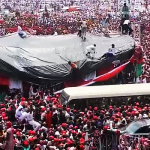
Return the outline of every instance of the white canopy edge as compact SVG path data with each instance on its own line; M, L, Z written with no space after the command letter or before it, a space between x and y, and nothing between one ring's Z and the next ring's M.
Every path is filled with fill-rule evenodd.
M147 84L140 83L142 84L129 84L113 85L95 86L78 87L74 87L66 88L63 90L62 94L67 94L69 97L68 102L74 99L78 99L95 98L111 97L126 96L131 96L146 95L150 95L150 83L145 83Z

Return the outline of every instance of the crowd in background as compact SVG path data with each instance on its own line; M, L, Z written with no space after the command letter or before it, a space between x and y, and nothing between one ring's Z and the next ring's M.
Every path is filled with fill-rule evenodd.
M144 19L142 26L141 42L141 44L143 47L143 52L144 56L143 63L143 73L142 78L146 78L148 83L149 81L150 83L150 69L149 71L150 64L149 62L150 58L149 60L150 48L150 44L149 42L150 36L149 37L150 32L150 21L146 19Z
M104 26L104 23L109 14L110 18L110 30L115 30L115 31L120 29L119 27L121 19L120 12L115 11L115 9L113 10L101 6L99 2L93 1L89 1L85 2L85 1L81 4L79 5L80 7L79 11L68 12L67 10L65 11L64 12L62 8L67 5L67 6L75 3L75 2L71 1L63 3L62 2L56 3L51 3L48 8L47 4L43 10L44 11L40 12L40 8L41 6L39 2L36 2L35 5L31 6L30 11L24 6L24 2L18 9L17 4L11 4L9 7L11 8L10 11L11 13L7 14L2 17L0 22L1 24L1 35L5 35L9 33L16 32L17 30L17 26L21 24L24 30L30 32L31 34L42 35L51 35L55 33L56 32L59 34L63 34L76 33L82 20L84 19L87 21L88 25L88 32L90 32L96 34L100 34L102 31L102 26ZM139 11L134 11L134 10L130 12L131 19L135 21L139 20L139 15L140 15ZM17 7L12 7L12 5L16 6ZM25 7L27 9L21 9ZM5 5L6 8L9 6ZM57 9L55 11L55 8L59 8ZM34 30L36 32L31 32ZM80 3L76 3L78 5Z

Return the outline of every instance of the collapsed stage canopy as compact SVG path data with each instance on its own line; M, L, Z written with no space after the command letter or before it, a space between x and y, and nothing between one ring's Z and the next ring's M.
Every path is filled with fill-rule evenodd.
M82 42L81 38L76 35L70 35L48 36L31 36L25 39L21 39L15 32L14 34L0 38L0 49L1 53L0 58L0 72L5 73L12 76L17 76L26 80L33 78L37 80L45 79L46 80L66 80L71 73L71 68L68 64L68 61L76 62L81 71L83 68L85 74L90 73L94 71L99 67L100 59L88 60L85 55L85 50L86 46L88 46L92 44L96 44L96 58L101 58L104 53L108 52L108 50L111 46L111 44L115 44L116 48L117 48L117 52L125 51L132 49L134 45L134 41L131 37L126 35L115 37L109 38L100 36L96 36L88 34L86 42Z

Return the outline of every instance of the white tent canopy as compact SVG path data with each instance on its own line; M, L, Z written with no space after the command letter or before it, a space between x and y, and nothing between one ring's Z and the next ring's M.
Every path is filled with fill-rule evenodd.
M150 83L146 83L148 84L129 84L113 85L95 86L76 87L65 88L62 93L62 95L68 95L64 97L68 97L68 101L66 98L66 101L70 102L71 100L76 99L96 98L110 97L127 96L131 96L146 95L150 95Z

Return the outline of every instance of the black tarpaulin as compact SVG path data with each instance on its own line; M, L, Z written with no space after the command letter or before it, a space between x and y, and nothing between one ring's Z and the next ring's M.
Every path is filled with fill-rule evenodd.
M22 39L16 34L14 34L0 39L0 70L5 73L11 76L15 76L27 80L33 80L31 79L39 80L54 81L61 80L66 80L70 78L72 73L71 68L68 63L68 61L75 62L78 66L81 75L85 75L94 71L102 65L107 65L106 60L100 59L104 53L106 53L111 46L111 44L115 44L117 49L117 53L122 53L119 57L125 57L122 54L130 51L134 45L134 40L129 36L121 36L110 38L95 36L91 35L87 35L87 41L83 42L78 36L74 35L47 36L31 36L26 39ZM96 59L92 60L88 60L85 55L85 47L92 44L96 44L96 56L95 54Z

